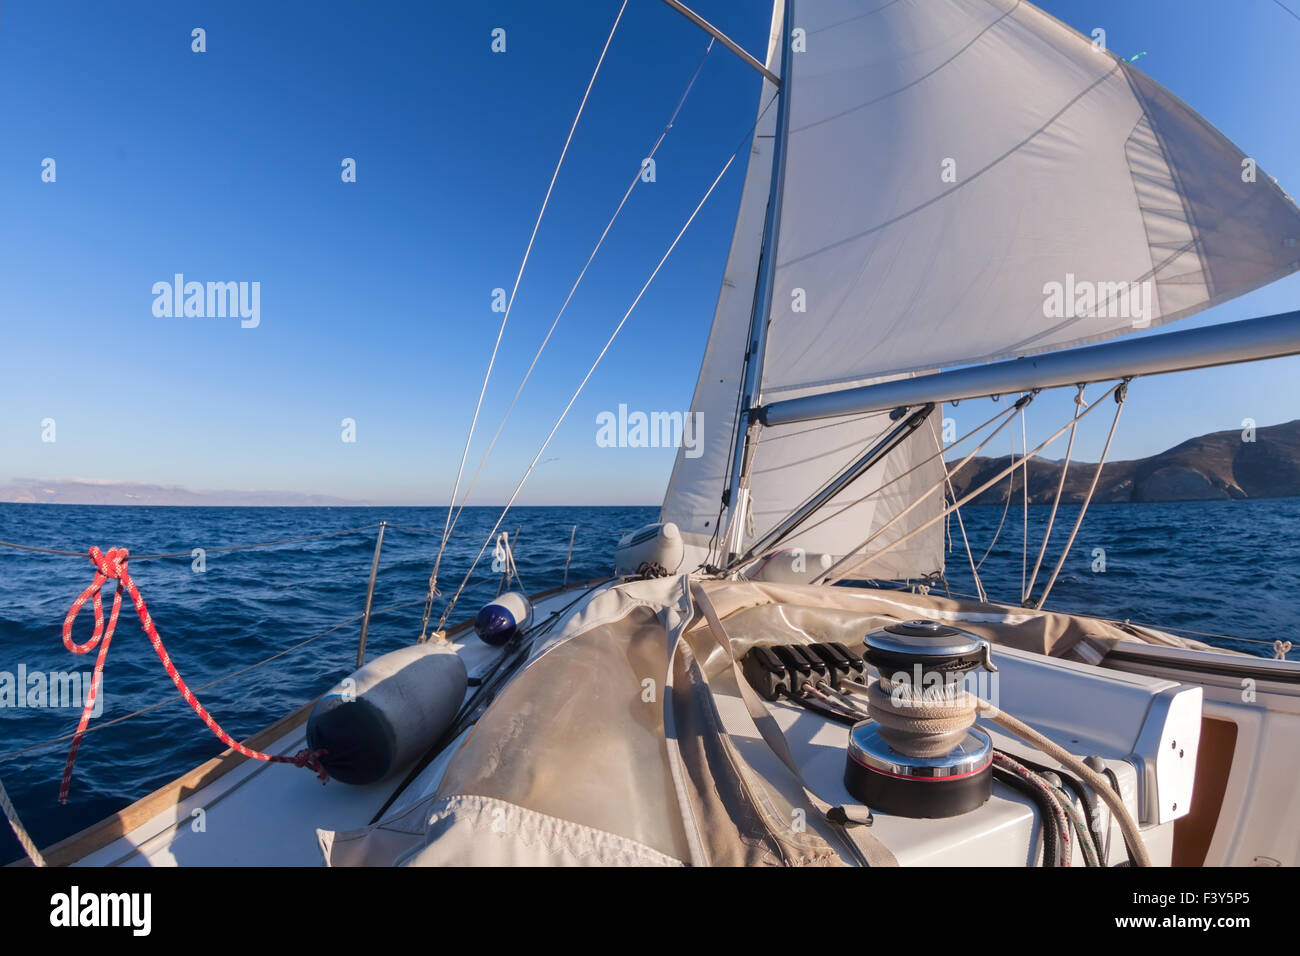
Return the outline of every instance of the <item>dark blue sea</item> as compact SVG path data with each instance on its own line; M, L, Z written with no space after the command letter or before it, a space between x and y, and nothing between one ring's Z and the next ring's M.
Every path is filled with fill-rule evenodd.
M439 537L412 529L441 531L446 511L436 508L231 508L0 505L0 540L82 553L92 544L126 546L136 555L184 551L185 557L132 561L131 569L173 662L192 689L224 677L361 614L379 521L387 521L367 648L368 658L411 642L420 632L424 596ZM1300 563L1300 499L1092 506L1047 607L1265 642L1294 638L1300 626L1296 597ZM162 706L84 737L67 806L55 802L68 743L38 746L76 730L78 707L0 707L0 776L38 844L48 845L129 804L224 749L178 697L127 601L107 662L100 725L163 701ZM91 671L95 654L75 657L64 650L59 632L68 606L93 577L88 559L0 548L0 673ZM352 623L233 679L195 693L236 739L250 736L320 693L354 669L360 623ZM617 536L656 518L656 507L514 509L503 529L520 532L515 552L520 578L532 593L563 582L571 532L576 527L569 581L608 575ZM1019 603L1022 569L1023 513L1013 506L979 574L991 599ZM467 508L444 558L439 583L444 593L452 592L498 516L494 508ZM980 561L1004 516L999 506L962 510L975 561ZM462 621L498 592L489 549L451 621ZM947 575L953 593L975 591L956 522ZM363 527L360 531L275 547L221 552L215 548ZM1078 511L1064 505L1057 517L1048 571ZM1049 509L1034 506L1028 519L1031 567ZM0 863L20 855L8 827L0 827ZM1207 638L1209 642L1271 657L1265 644ZM73 633L79 642L90 635L91 611L87 605ZM190 551L208 548L204 572L193 571Z

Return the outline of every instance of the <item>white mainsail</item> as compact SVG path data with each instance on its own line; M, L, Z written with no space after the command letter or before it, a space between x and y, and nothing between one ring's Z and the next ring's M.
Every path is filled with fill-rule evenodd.
M768 402L841 389L906 373L991 361L1100 340L1182 318L1300 269L1300 212L1269 176L1186 105L1117 56L1021 0L878 0L870 11L856 0L800 0L794 5L789 122L776 274L763 363L762 400ZM714 533L729 455L770 176L771 138L759 140L750 164L730 260L695 398L708 438L702 458L679 457L662 511L694 541ZM756 535L784 517L883 429L885 416L763 429L750 479ZM887 501L866 502L787 545L842 555L906 502L895 485ZM941 568L940 524L903 556L892 552L870 569L871 577L913 577ZM926 427L837 500L853 500L935 451L933 434ZM898 525L922 524L942 505L937 494ZM908 479L923 490L943 478L937 461ZM781 75L780 45L771 43L767 66ZM775 89L766 82L760 109Z

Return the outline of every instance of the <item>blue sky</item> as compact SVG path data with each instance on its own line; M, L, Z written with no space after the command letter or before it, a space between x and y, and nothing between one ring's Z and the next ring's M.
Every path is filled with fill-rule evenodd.
M0 231L0 484L12 477L117 479L212 489L287 489L383 503L445 504L500 316L490 310L492 288L510 287L550 175L618 3L235 3L7 3L0 18L0 179L5 185ZM708 38L657 0L631 0L562 171L519 292L468 467L471 473L568 287L702 55ZM657 154L657 183L639 186L568 311L479 483L472 504L502 502L600 347L751 121L758 88L752 71L715 46L676 125ZM520 500L531 504L658 503L671 468L672 451L597 447L595 416L624 402L634 409L683 409L691 397L729 242L744 167L736 167L719 186L587 387ZM1048 0L1040 5L1082 31L1105 26L1110 45L1188 101L1292 191L1300 190L1299 20L1271 0ZM1201 432L1297 418L1300 359L1138 381L1112 456L1144 456ZM179 272L194 280L261 282L261 325L242 330L237 319L155 318L151 287ZM765 0L698 0L694 6L752 52L762 49L770 11ZM1187 326L1297 308L1300 278L1294 277L1188 321ZM1030 432L1044 434L1068 414L1068 397L1042 396L1030 415ZM1080 440L1079 455L1095 458L1105 432L1098 420ZM989 414L979 402L957 409L959 428ZM356 158L357 183L340 182L342 158ZM207 53L191 53L192 28L206 29ZM506 29L507 53L490 52L494 27ZM355 419L357 442L341 442L341 419ZM56 159L57 182L41 182L43 158ZM57 441L40 441L45 418L55 419Z

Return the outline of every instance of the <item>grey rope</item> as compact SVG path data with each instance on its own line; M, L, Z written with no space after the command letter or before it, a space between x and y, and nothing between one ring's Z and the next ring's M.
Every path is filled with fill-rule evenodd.
M1 781L0 782L0 807L3 811L18 841L25 853L35 866L43 868L47 865L42 855L22 823Z

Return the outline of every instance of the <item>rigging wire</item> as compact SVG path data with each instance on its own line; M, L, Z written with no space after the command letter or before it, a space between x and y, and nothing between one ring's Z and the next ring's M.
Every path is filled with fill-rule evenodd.
M446 525L430 578L428 603L430 607L437 590L436 584L440 563L451 535L452 525L452 511L455 506L465 465L494 365L515 298L541 223L577 126L627 5L627 0L623 0L577 111L549 184L519 267L484 377L462 455L448 508ZM427 628L428 612L420 635L423 641Z
M984 564L996 545L1007 519L1014 491L1014 476L1013 474L1007 493L1003 512L997 528L988 548L976 566L977 571ZM1010 459L1014 460L1015 451L1014 436L1012 434Z
M46 862L35 843L22 823L14 806L1 781L0 783L0 806L23 851L36 867L46 867Z
M522 378L512 399L479 463L451 522L453 530L467 504L474 487L524 388L560 321L592 263L635 188L642 180L642 171L640 163L631 182L584 264ZM690 94L714 44L711 38L670 117L646 157L652 159L675 123L676 119Z
M1071 461L1072 451L1077 431L1077 423L1081 410L1087 407L1087 403L1084 399L1085 385L1080 383L1075 399L1075 421L1072 425L1056 493L1044 535L1032 573L1029 577L1027 587L1022 583L1021 603L1028 599L1034 587L1049 541L1061 499L1068 469Z
M1027 574L1028 524L1029 513L1028 508L1028 481L1029 475L1028 466L1026 463L1021 472L1023 508L1022 517L1022 594L1025 593ZM1028 449L1027 438L1027 428L1025 416L1021 414L1021 425L1022 441L1021 445L1023 462ZM1072 432L1075 425L1071 424Z
M1116 412L1105 444L1088 490L1081 504L1080 511L1058 561L1040 596L1036 599L1026 598L1025 603L1033 602L1032 606L1041 607L1055 583L1074 542L1097 486L1113 440L1126 399L1128 379L1114 389L1116 404Z
M835 519L849 509L884 491L942 456L946 450L942 450L915 465L906 471L857 499L826 515L817 521L802 528L801 533L805 533ZM999 411L952 442L948 447L953 449L1001 417L1006 417L1008 421L1014 412L1014 408ZM1001 425L972 451L966 460L975 455L1005 427L1005 421ZM771 549L755 556L755 562L775 552Z
M471 563L455 593L442 613L438 631L442 628L467 585L477 564L549 444L638 304L696 217L734 162L758 123L758 119L745 134L692 212L609 337L545 439L508 500L488 537Z
M942 449L933 455L882 485L836 511L807 526L804 531L809 531L838 517L849 509L884 491L944 455L946 450ZM954 471L959 470L985 447L1012 419L1015 409L1014 407L998 412L950 444L949 448L954 448L1000 418L1005 419L999 426L966 456ZM938 485L934 486L921 498L917 499L881 529L887 528L907 513L926 496L944 484L942 479ZM952 512L950 508L942 513L940 517L945 517ZM760 558L766 556L767 552L756 557Z
M845 567L858 553L868 546L885 531L928 497L944 485L942 480L914 500L912 504L897 515L843 557L825 573L819 576L816 583L833 583L852 571L901 545L943 518L947 514L976 497L1017 469L1026 467L1028 462L1069 428L1069 424L1063 426L1023 457L1019 464L1012 464L950 507L944 509L938 516L860 560L852 570ZM973 452L954 470L959 470L973 457ZM1113 394L1119 390L1123 383L1114 386L1107 394ZM1012 419L1008 418L998 429L998 432ZM1094 409L1095 405L1083 413L1085 417ZM996 430L985 443L997 434ZM1032 398L1033 392L1025 398Z
M972 572L973 579L978 593L987 594L979 577L978 568L973 557L960 509L955 510L960 532ZM940 456L941 466L944 472L944 479L948 492L955 503L957 498L955 490L952 484L945 460ZM943 449L938 435L934 434L936 445L942 454Z

